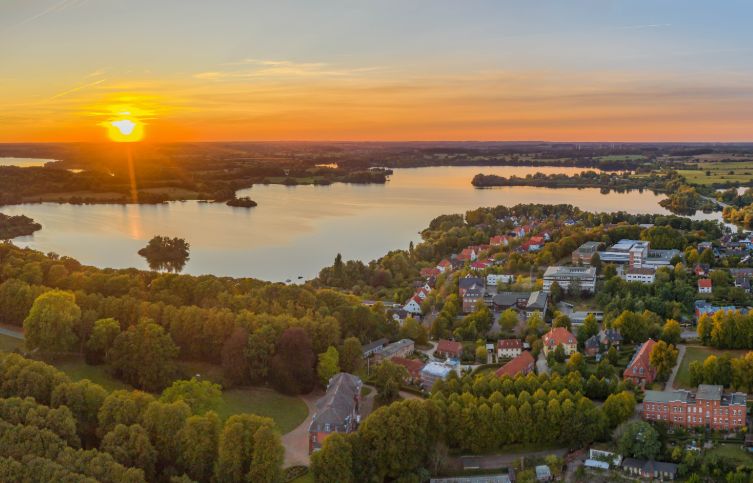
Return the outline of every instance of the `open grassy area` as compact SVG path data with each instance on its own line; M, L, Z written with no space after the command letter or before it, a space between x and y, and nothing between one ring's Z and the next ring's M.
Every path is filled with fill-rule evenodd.
M23 345L23 341L6 335L0 334L0 352L11 352L18 348L19 348Z
M283 434L289 432L305 420L308 415L308 410L306 405L300 398L283 395L270 389L256 387L252 388L233 389L224 391L222 404L217 411L223 420L234 414L245 413L252 413L274 419Z
M698 170L679 170L678 173L685 177L689 184L704 185L730 183L749 183L753 182L753 162L749 161L743 161L739 162L704 162L698 163Z
M107 371L105 365L88 365L81 359L68 359L64 360L51 362L56 367L67 374L72 380L76 381L84 379L88 379L110 391L121 389L132 389L128 385L111 376Z
M314 478L313 474L310 470L309 472L300 477L299 477L295 479L290 483L312 483L314 482Z
M611 155L601 156L597 158L601 161L632 161L645 159L646 157L643 155L632 154L634 155Z
M723 444L710 450L705 454L712 455L712 454L727 458L733 461L735 465L753 465L753 454L747 452L740 444Z
M733 350L719 350L702 346L688 346L682 361L680 361L680 366L674 384L674 388L691 388L689 368L690 364L694 361L703 361L711 354L719 355L727 353L734 357L739 357L747 351Z

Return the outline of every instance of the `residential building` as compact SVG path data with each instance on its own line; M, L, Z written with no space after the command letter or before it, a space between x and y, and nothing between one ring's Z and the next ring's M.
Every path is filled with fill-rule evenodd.
M701 277L706 277L709 275L710 271L710 266L707 264L696 264L693 271L696 276Z
M387 338L380 338L363 346L362 348L363 358L365 359L370 357L380 350L389 342Z
M478 277L463 277L458 280L458 285L459 297L462 298L467 290L474 286L479 287L483 287L484 283L483 279Z
M462 297L462 308L464 313L468 313L473 312L484 299L485 290L483 286L478 285L474 285L464 290Z
M506 235L498 235L490 238L490 243L489 241L490 246L507 246L509 243Z
M645 284L651 284L655 282L656 278L656 269L651 267L643 267L639 268L636 267L632 268L627 268L624 272L623 278L628 282L639 282Z
M516 357L522 353L523 349L523 344L522 340L518 339L502 339L497 342L497 358L512 358Z
M614 346L618 349L623 339L618 329L607 328L600 331L598 335L600 344L609 347Z
M515 281L515 275L499 274L488 274L486 278L486 285L496 286L502 284L506 284L511 283Z
M522 314L527 318L537 312L543 318L546 314L548 307L548 293L541 291L535 291L533 292L499 292L492 297L492 305L496 312L503 311L512 308Z
M424 367L424 363L417 359L410 359L398 356L392 358L390 362L404 367L408 374L405 382L409 384L420 384L421 378L421 371Z
M401 340L387 345L378 350L374 355L375 362L379 363L385 360L390 360L395 357L406 357L414 353L415 347L414 341L410 339L401 339Z
M434 356L440 358L445 358L460 359L462 355L463 351L463 346L461 342L442 339L439 340L436 348L434 352Z
M430 391L434 384L438 380L445 380L454 369L449 365L437 362L430 362L424 366L421 371L421 385L424 390Z
M547 482L553 480L553 476L550 469L547 465L538 465L535 467L536 481L541 482Z
M437 266L436 268L442 273L444 273L452 270L452 263L447 259L443 259Z
M535 252L541 249L545 242L544 238L541 236L533 236L521 244L520 248L525 251L531 252Z
M625 458L622 463L622 467L625 472L632 475L653 480L674 480L677 476L677 465L672 463L654 461L652 460L642 460L630 458Z
M698 292L700 293L707 294L711 294L712 292L712 281L711 279L701 278L702 279L698 279Z
M548 305L548 293L541 291L533 291L530 295L526 305L525 312L527 318L531 317L533 314L538 313L543 320L546 314Z
M403 310L412 315L421 316L422 312L421 305L423 301L418 295L415 295L409 299L403 307Z
M361 378L347 373L337 373L329 381L325 395L316 402L316 410L309 427L309 454L320 449L323 442L329 435L336 432L341 433L349 433L355 431L360 421L359 410L360 395L362 384Z
M500 377L505 376L514 377L519 374L526 375L533 372L535 367L535 360L529 351L524 351L508 362L496 371L496 375Z
M543 336L543 350L545 355L548 355L550 351L552 351L556 349L558 345L562 345L566 356L568 356L577 351L577 339L573 334L563 327L558 327L552 329Z
M597 460L609 462L611 465L618 466L622 463L622 456L614 452L596 448L589 448L589 458L593 460Z
M572 263L575 265L590 265L591 260L593 256L599 249L603 244L597 241L589 241L584 243L579 247L572 253Z
M703 300L698 300L694 302L695 310L696 319L700 319L703 315L707 315L712 316L717 312L723 311L724 312L733 312L738 311L742 313L747 313L747 309L743 308L739 308L735 306L715 306L707 301Z
M589 356L594 356L600 352L600 342L598 336L594 335L586 340L584 344L584 353Z
M556 281L563 290L567 290L572 285L577 285L581 292L595 293L596 289L596 267L591 267L549 266L544 274L543 283L543 290L548 293L551 289L552 284Z
M424 268L420 270L420 276L423 278L436 277L440 275L442 273L438 268L434 267L427 267L429 268Z
M664 391L646 391L641 415L644 420L651 421L661 421L673 425L685 427L700 427L712 430L727 431L736 431L746 427L746 419L747 397L746 393L724 393L722 385L699 385L696 394L686 390Z
M652 384L656 377L656 369L650 365L650 355L656 343L653 339L649 339L642 344L638 350L633 356L623 374L624 379L633 381L637 385L643 387Z

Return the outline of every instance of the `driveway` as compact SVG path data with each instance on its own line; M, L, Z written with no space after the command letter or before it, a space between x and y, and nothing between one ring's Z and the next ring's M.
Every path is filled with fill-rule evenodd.
M536 369L538 374L549 374L550 371L543 350L542 350L539 355L538 359L536 363Z
M316 401L324 394L320 391L315 391L307 395L301 397L308 409L308 416L299 426L282 436L281 440L285 448L284 466L304 465L308 466L310 464L309 447L309 438L308 429L316 410Z
M674 387L674 383L676 376L684 358L686 350L686 344L678 344L677 348L678 352L677 362L670 375L665 386L665 389L670 389Z
M24 340L24 336L22 331L19 329L14 330L0 326L0 334L13 338L20 340Z

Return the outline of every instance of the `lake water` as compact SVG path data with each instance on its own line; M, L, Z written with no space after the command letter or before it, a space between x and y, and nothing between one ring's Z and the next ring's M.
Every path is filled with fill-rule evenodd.
M29 167L39 167L43 166L47 163L52 162L57 162L53 159L28 158L6 157L0 157L0 166L6 166Z
M258 185L237 194L256 200L260 206L250 209L232 208L225 205L190 201L153 205L75 205L44 203L1 207L0 211L9 215L24 214L43 224L43 229L31 237L17 238L15 244L71 256L86 264L115 268L134 267L147 269L147 264L137 253L153 235L179 236L191 243L191 258L182 273L251 277L274 281L295 280L300 275L313 278L323 266L330 265L338 252L346 259L372 260L392 249L407 248L410 242L420 240L418 232L439 214L461 213L481 206L512 205L520 203L569 203L588 211L626 211L632 213L669 213L657 203L663 198L648 191L602 194L596 189L556 189L525 187L477 189L470 184L472 177L479 172L509 176L513 174L520 176L536 172L573 174L583 170L579 168L533 167L433 167L397 170L386 185L335 184L327 186L306 186Z

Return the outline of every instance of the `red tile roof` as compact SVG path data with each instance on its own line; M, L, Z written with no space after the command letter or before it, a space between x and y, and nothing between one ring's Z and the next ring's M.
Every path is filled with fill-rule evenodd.
M443 353L447 353L459 355L462 351L462 343L460 342L447 340L441 339L443 340L439 340L436 350Z
M650 365L650 355L656 343L653 339L649 339L645 342L644 342L636 354L632 358L624 372L624 377L641 377L653 379L653 369ZM640 369L638 368L644 367L644 373L642 374L638 370L635 374L632 369L635 368Z
M421 369L423 369L424 365L420 360L414 359L409 359L401 357L393 357L390 361L394 363L402 366L406 368L409 373L413 376L419 376Z
M535 362L533 357L530 352L525 351L513 359L496 371L496 376L508 376L513 377L522 372L531 372L532 366Z
M699 278L698 283L699 288L712 288L712 280L710 279L700 279Z
M522 340L518 339L502 339L498 341L497 347L501 349L522 349L523 345Z
M575 344L577 339L573 334L566 329L562 327L558 327L552 329L545 335L543 340L545 345L551 347L555 347L560 344L564 345L571 344Z

